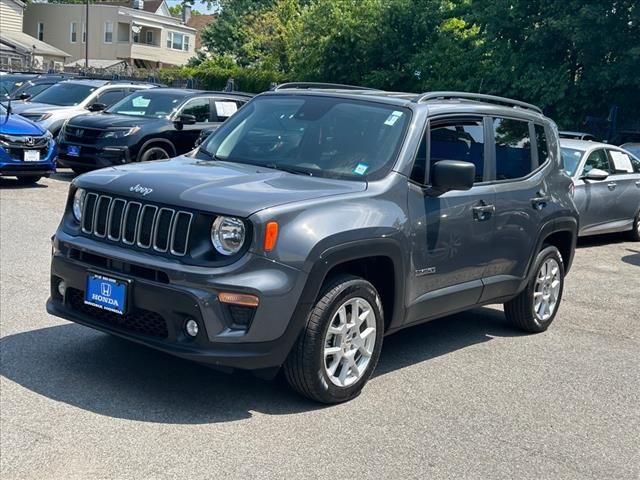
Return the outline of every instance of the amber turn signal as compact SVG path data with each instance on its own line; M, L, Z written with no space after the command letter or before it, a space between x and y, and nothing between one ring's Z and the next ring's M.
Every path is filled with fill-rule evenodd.
M278 222L272 221L266 224L265 234L264 241L264 250L268 252L268 251L272 251L275 247L277 241L278 233Z
M257 307L259 304L259 299L256 295L247 294L224 292L220 292L218 295L218 300L222 303L238 305L250 307Z

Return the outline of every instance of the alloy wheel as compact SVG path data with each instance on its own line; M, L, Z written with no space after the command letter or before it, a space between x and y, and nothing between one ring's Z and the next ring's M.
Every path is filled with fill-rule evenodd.
M539 321L547 321L553 314L557 306L561 287L561 277L560 268L558 262L555 258L548 258L541 265L537 275L534 289L533 302L534 313Z

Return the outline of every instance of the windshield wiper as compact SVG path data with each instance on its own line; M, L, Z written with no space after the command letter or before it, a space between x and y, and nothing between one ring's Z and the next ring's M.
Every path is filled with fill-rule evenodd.
M291 165L282 165L274 163L270 163L272 164L260 165L267 168L284 171L288 173L300 175L313 176L313 172L303 168L299 168Z

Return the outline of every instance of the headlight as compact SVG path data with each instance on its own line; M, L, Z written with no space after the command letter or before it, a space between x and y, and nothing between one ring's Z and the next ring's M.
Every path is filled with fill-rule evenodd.
M246 230L244 222L240 218L220 216L213 223L211 229L211 241L216 250L223 255L228 256L232 255L240 251L244 243L245 239Z
M140 130L140 127L136 126L131 128L121 129L113 129L102 132L101 137L104 138L121 138L126 137L132 135L136 133Z
M72 209L74 218L80 223L82 219L82 213L84 208L84 204L86 193L85 189L78 188L75 193L73 200L73 207Z

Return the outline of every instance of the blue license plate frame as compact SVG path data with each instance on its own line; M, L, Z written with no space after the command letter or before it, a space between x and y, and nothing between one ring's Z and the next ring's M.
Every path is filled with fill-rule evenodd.
M117 278L97 272L87 272L84 303L91 306L120 315L125 315L128 310L128 299L132 282L126 279Z

